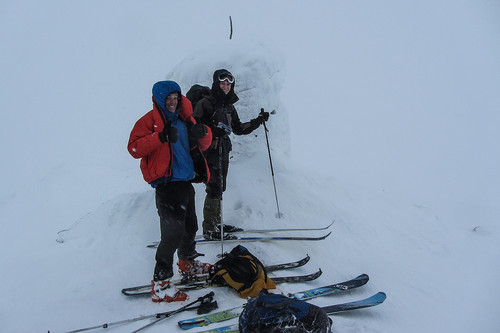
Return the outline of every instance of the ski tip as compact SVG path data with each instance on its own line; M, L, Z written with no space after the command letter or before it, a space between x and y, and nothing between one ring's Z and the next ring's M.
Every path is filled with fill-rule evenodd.
M307 276L307 281L310 281L315 280L321 276L323 272L322 271L320 267L318 270L318 271Z
M372 299L378 303L382 303L386 300L387 296L385 292L378 292L378 293L372 296L371 299Z
M146 246L148 248L157 248L159 244L159 242L154 242Z
M201 320L189 322L185 322L179 321L178 324L179 327L184 330L187 330L197 327L205 326L203 324L207 321L203 319L201 319Z
M355 278L355 279L360 280L365 280L367 283L369 280L369 275L365 273L362 274Z

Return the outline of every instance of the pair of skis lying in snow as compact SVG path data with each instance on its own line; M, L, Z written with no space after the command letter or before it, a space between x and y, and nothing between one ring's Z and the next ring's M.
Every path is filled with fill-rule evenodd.
M237 237L233 239L225 239L223 243L230 242L256 242L279 241L317 241L326 239L331 233L331 232L318 237L306 236L264 236L244 237L236 236L238 234L250 234L255 233L259 234L263 233L290 232L299 232L316 231L327 230L336 221L332 221L328 226L317 228L287 228L265 229L260 229L248 230L240 229L233 231L225 232L226 234L230 234ZM196 240L196 244L204 244L219 243L221 240L210 240L204 239L199 236ZM160 242L154 242L146 246L150 248L156 248Z
M213 285L210 280L208 274L202 274L191 276L177 280L172 280L171 285L182 291L211 287L215 287L218 285ZM322 273L321 268L319 270L313 273L305 275L286 276L278 277L270 277L275 283L296 282L302 282L311 281L317 279ZM267 266L265 268L268 273L274 271L300 267L306 264L310 259L309 254L307 256L297 261L286 263ZM127 296L139 296L144 295L151 296L151 284L146 284L141 286L126 288L122 289L122 293Z
M363 286L368 282L369 278L367 274L363 274L344 282L307 290L287 295L290 297L302 300L308 300L317 297L329 295L336 293L353 289ZM244 306L233 308L192 318L178 321L179 327L186 330L193 328L202 327L232 319L239 317ZM380 292L368 298L356 301L322 307L325 312L330 315L336 314L341 312L365 308L375 306L384 302L387 295L383 292ZM239 332L238 328L238 324L208 330L202 332Z

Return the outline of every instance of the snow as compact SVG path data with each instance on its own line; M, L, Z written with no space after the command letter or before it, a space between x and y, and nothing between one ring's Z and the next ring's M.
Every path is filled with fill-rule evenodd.
M138 164L125 149L133 123L151 108L151 87L158 80L175 79L186 92L194 82L210 86L213 70L225 67L235 74L240 101L236 104L241 120L250 120L263 108L276 111L267 124L279 206L284 218L278 219L264 131L261 127L249 136L233 137L233 153L223 205L225 222L248 228L324 226L335 220L330 237L320 242L244 243L265 264L296 260L309 253L312 261L295 271L303 275L321 267L324 275L309 284L282 284L277 291L289 293L348 279L365 272L371 276L368 285L351 292L313 300L320 305L352 301L384 290L388 297L383 305L333 317L335 332L494 332L500 325L494 299L500 292L499 168L498 130L500 103L500 5L493 1L316 1L311 3L268 1L206 3L147 1L4 1L0 6L0 92L0 150L2 154L0 201L1 325L4 332L67 331L175 309L183 304L154 304L147 299L129 299L119 289L151 281L155 252L144 246L160 237L153 191L142 179ZM243 304L233 291L214 288L220 310ZM187 311L149 328L149 332L179 331L176 320L196 315ZM199 245L205 261L215 262L220 245ZM105 329L111 332L133 331L149 320ZM204 186L196 185L197 211L200 225ZM229 40L229 15L234 25L233 40ZM192 292L192 300L208 291ZM224 251L235 245L224 244Z

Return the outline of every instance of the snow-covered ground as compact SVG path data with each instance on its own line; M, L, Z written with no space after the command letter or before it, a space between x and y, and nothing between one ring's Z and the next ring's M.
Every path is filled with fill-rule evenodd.
M333 316L335 332L494 332L500 327L495 299L500 292L500 237L498 124L500 105L500 8L497 2L487 1L390 1L376 4L370 1L316 1L311 3L268 1L169 4L158 1L9 1L0 4L0 69L0 146L2 153L0 204L0 295L0 322L4 332L67 331L175 309L183 304L154 304L147 299L130 299L119 293L121 288L150 282L155 252L144 246L160 237L153 191L143 182L138 163L126 151L127 138L135 121L151 108L151 86L158 80L175 79L185 91L194 83L209 85L214 69L227 68L236 76L239 118L250 120L263 108L276 111L267 125L282 219L275 218L276 205L263 127L248 136L234 137L228 187L224 200L224 221L248 228L323 226L335 220L330 237L320 242L244 243L265 264L296 260L309 253L312 261L295 272L303 274L321 268L324 275L310 284L280 284L277 292L290 292L341 281L365 272L371 276L369 284L352 292L315 299L313 303L323 305L359 299L384 290L389 298L379 307ZM214 289L221 310L244 303L230 289ZM180 332L176 320L194 316L188 311L149 328L149 332ZM206 261L215 262L220 245L199 245ZM130 332L149 321L107 328L111 332ZM203 185L196 185L198 218L202 218ZM234 22L233 40L229 40L229 14ZM192 292L192 300L208 291Z

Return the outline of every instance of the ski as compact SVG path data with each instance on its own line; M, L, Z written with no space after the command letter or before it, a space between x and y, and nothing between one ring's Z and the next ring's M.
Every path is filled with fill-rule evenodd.
M293 262L271 265L265 267L266 271L270 272L287 269L300 267L305 265L310 259L309 255L305 255L307 256L299 260ZM132 296L151 295L151 284L134 287L126 288L122 289L122 293L127 296ZM185 279L172 280L172 284L176 286L186 284L194 284L207 283L208 278L208 274L201 274L203 275L192 276L189 280ZM274 282L275 278L272 278Z
M286 228L264 229L246 229L236 228L236 230L232 231L233 230L224 231L224 233L232 234L243 233L263 233L286 232L296 232L301 231L299 232L308 231L318 231L325 230L331 227L335 221L335 220L328 225L323 227L313 228ZM203 238L203 235L200 235L196 236L196 240L197 239Z
M328 315L332 315L346 311L360 309L375 306L380 304L384 302L386 298L386 294L384 292L380 292L370 297L362 300L322 307ZM225 326L213 329L202 331L198 333L218 333L222 332L227 333L239 332L239 324L232 324L234 325ZM228 319L239 317L239 314L233 317ZM238 308L242 310L242 307Z
M234 325L225 326L208 330L198 332L201 333L236 333L240 332L239 328L239 324L232 324Z
M234 239L224 240L224 243L235 242L255 242L278 241L317 241L326 239L331 233L330 232L322 236L317 237L301 236L266 236L244 237L238 237ZM200 239L196 240L196 244L212 244L212 243L216 244L220 243L220 240L213 240Z
M317 297L329 295L339 292L360 287L364 285L368 282L369 278L368 274L362 274L348 281L316 288L311 289L287 295L288 297L295 298L299 300L306 300Z
M269 277L276 283L295 283L311 281L317 279L322 273L321 269L319 269L319 270L313 273L305 275L295 276L274 277Z
M384 302L386 298L386 294L383 292L378 292L378 293L368 298L361 300L340 304L322 307L323 311L324 309L327 314L334 314L342 312L347 311L371 307L378 305Z
M185 291L194 290L212 287L219 287L219 285L213 284L211 282L208 278L208 273L200 276L195 276L194 278L190 278L188 281L184 280L177 281L171 283L178 289L176 290ZM305 275L290 276L276 277L269 277L276 283L297 283L311 281L317 279L322 273L321 268L319 270L313 273ZM142 286L127 288L122 289L122 293L127 296L140 296L151 295L151 285L142 285Z
M276 236L258 237L260 236L252 237L238 237L231 239L224 240L224 243L245 242L262 242L285 241L317 241L326 239L331 233L331 232L322 236L317 237L299 236ZM219 244L221 241L217 239L217 240L198 239L194 241L198 244ZM149 248L155 248L158 246L159 242L155 242L146 246Z
M266 271L266 272L270 272L280 270L294 268L300 267L305 265L310 259L309 255L305 255L307 256L297 261L287 263L271 265L265 267Z
M217 323L239 317L245 305L221 311L200 316L189 319L182 320L178 322L179 327L185 330L194 328L207 326L214 323Z
M363 274L347 281L326 286L319 288L312 289L288 295L290 297L299 296L301 300L305 300L316 297L329 295L334 293L348 290L360 287L367 283L369 279L368 274ZM186 329L205 326L238 317L241 313L242 307L236 307L231 309L230 309L193 318L180 321L177 323L181 328ZM317 292L321 289L321 292Z
M311 281L317 279L322 273L321 268L319 270L313 273L305 275L288 276L278 277L270 277L276 284L283 283L297 283ZM214 285L208 279L204 281L200 281L179 285L176 286L178 290L185 291L194 290L212 287L219 287L219 285Z

